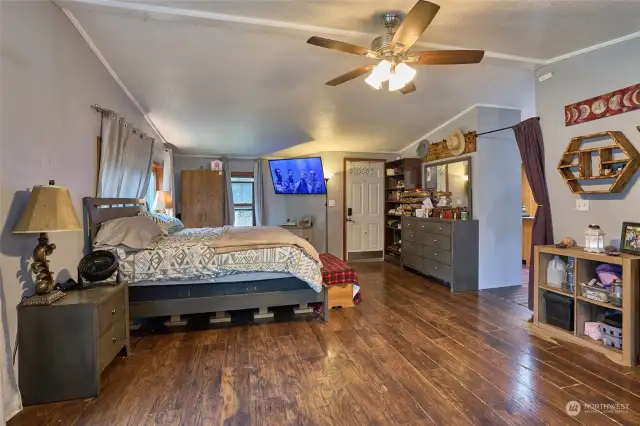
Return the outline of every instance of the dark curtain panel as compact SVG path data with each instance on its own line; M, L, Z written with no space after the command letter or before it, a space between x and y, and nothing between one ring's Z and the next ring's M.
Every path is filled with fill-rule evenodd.
M531 187L534 200L538 206L533 223L532 234L532 244L528 290L528 301L529 309L533 310L534 286L534 279L535 257L533 247L539 245L546 245L553 244L553 233L551 211L549 203L549 197L544 168L544 150L542 133L538 117L521 122L513 127L522 160L525 173Z

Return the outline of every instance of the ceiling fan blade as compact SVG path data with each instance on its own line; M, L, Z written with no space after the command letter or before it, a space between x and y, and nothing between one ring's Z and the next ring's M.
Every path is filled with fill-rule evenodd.
M326 81L326 85L331 86L336 86L340 84L344 83L360 76L368 72L373 69L374 65L367 65L355 69L350 71L335 78L327 82Z
M347 43L324 38L320 37L313 36L307 40L307 43L310 44L321 47L336 50L343 52L362 56L366 56L374 58L378 57L377 53L367 48Z
M438 65L461 64L469 64L478 63L483 59L484 51L480 50L442 50L438 51L410 52L406 62L424 65Z
M403 52L409 49L417 40L431 23L440 9L439 5L427 1L419 0L406 16L401 24L395 33L391 43L392 46L398 45L402 45L398 52Z
M402 88L398 91L403 94L408 94L415 91L416 90L416 86L414 82L412 81L408 83Z

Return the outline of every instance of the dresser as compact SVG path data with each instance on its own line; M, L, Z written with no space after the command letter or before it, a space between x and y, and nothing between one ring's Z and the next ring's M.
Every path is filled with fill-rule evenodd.
M401 260L403 266L439 280L449 285L452 291L478 290L478 220L447 220L427 219L404 216L402 220L402 243Z
M123 348L129 353L129 325L127 285L123 283L116 286L109 285L68 292L66 296L49 306L18 306L19 385L24 405L30 405L73 399L94 397L98 396L100 388L100 374Z
M207 170L183 170L181 173L181 202L180 209L182 221L187 228L220 227L224 225L224 201L225 183L223 174L219 171Z

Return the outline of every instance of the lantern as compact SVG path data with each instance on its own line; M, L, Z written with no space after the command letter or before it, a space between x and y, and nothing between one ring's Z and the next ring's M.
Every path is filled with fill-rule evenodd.
M601 253L605 253L604 246L604 237L605 233L601 230L599 225L591 224L585 232L585 252Z

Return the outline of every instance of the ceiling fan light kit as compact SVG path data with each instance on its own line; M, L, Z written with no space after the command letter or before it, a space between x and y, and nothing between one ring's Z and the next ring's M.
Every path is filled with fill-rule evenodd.
M381 61L375 66L362 66L339 76L327 82L328 86L336 86L356 78L371 71L365 82L378 91L384 82L389 81L389 91L398 91L403 94L408 94L416 90L416 85L412 82L416 75L416 70L406 64L425 65L446 65L479 63L485 54L483 50L449 50L414 52L409 52L410 49L430 24L440 9L439 5L423 0L419 0L404 18L399 14L391 12L382 15L382 22L387 29L387 33L373 40L371 49L351 44L315 36L308 39L307 43L320 47L336 50L346 53L363 56Z

